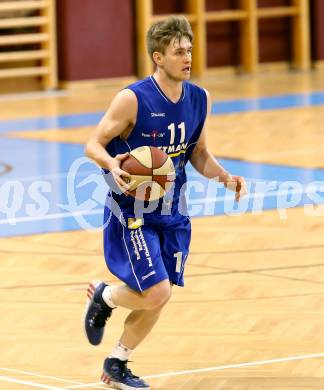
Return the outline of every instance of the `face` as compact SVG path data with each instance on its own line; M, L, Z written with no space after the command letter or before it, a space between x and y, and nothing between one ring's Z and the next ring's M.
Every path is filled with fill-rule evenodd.
M165 54L155 52L155 59L158 66L159 67L164 70L164 71L169 78L175 81L181 81L186 80L190 78L192 58L192 45L190 41L187 37L182 37L180 41L174 37L169 44L165 49Z

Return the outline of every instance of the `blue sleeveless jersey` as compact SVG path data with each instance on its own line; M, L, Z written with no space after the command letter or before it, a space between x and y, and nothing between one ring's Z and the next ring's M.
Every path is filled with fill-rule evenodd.
M173 190L164 197L164 201L172 196L172 210L178 208L181 201L181 209L185 208L184 192L186 180L185 166L188 161L201 133L205 121L207 110L207 99L206 92L201 88L184 80L180 100L175 103L168 99L152 76L151 76L126 87L135 93L138 103L138 111L135 125L127 139L116 137L107 145L106 149L111 156L128 152L140 146L155 146L166 152L172 159L176 172L176 178ZM113 192L111 195L122 210L130 212L134 206L134 198ZM163 202L162 198L153 213L159 213Z

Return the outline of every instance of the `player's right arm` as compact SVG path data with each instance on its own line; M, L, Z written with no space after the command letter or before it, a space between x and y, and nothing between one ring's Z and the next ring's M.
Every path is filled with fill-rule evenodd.
M137 113L137 99L134 93L128 89L124 89L117 94L113 100L109 108L86 144L85 151L86 156L96 162L101 167L108 170L112 173L115 180L119 186L126 189L127 185L121 176L130 177L128 173L120 169L121 162L129 155L127 153L113 157L107 152L106 147L114 137L128 135L135 124Z

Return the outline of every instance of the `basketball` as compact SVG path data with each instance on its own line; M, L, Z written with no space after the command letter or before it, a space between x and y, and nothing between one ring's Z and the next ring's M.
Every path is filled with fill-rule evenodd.
M170 157L164 152L156 147L148 146L143 146L132 150L127 158L121 163L121 169L127 172L131 175L131 179L124 178L130 185L128 192L134 197L141 200L150 201L156 200L162 197L170 190L175 179L175 171L173 163Z

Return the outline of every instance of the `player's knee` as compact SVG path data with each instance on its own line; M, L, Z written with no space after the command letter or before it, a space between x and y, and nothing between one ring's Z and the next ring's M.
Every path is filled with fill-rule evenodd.
M146 302L147 300L147 305L149 309L154 309L162 306L166 304L170 298L171 296L171 288L169 282L164 282L164 281L147 290L145 294Z
M168 295L164 294L160 294L159 292L155 292L153 293L148 295L147 300L148 308L151 309L156 309L160 308L166 304L169 298Z

